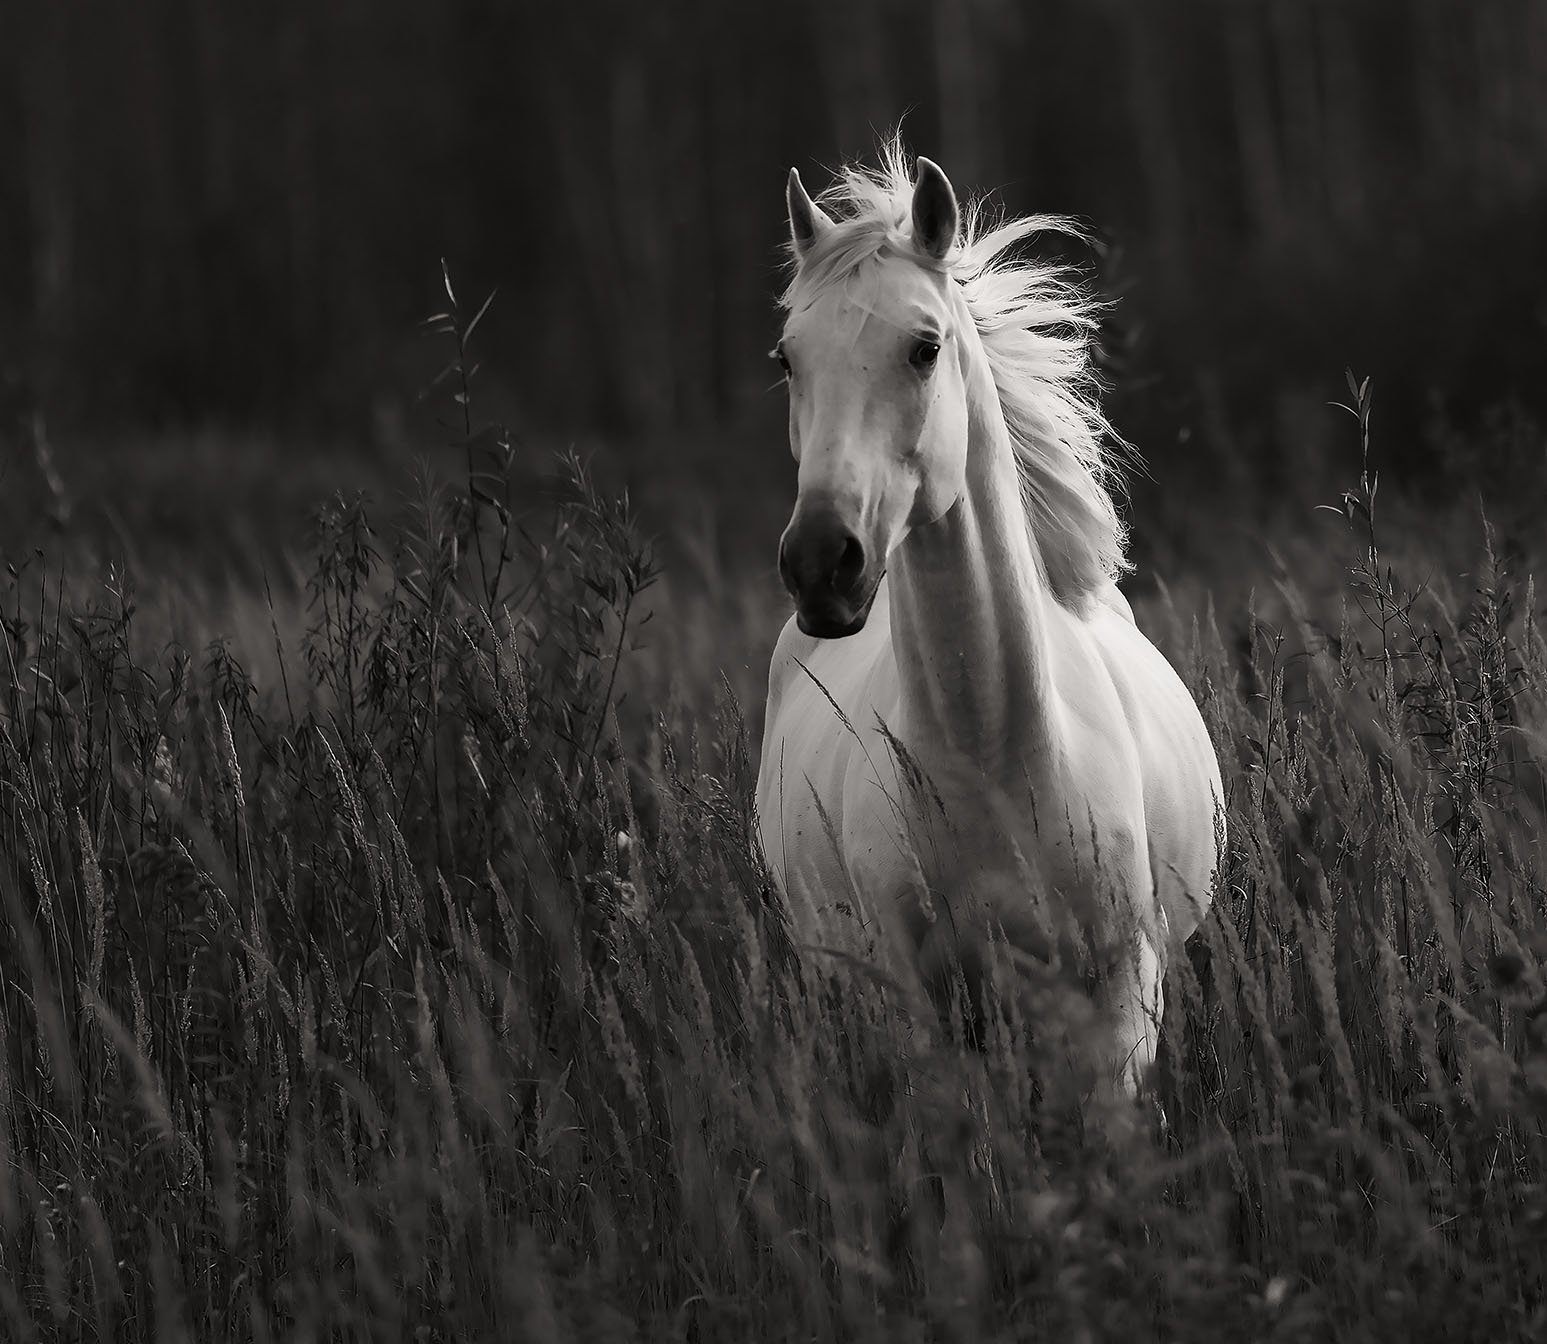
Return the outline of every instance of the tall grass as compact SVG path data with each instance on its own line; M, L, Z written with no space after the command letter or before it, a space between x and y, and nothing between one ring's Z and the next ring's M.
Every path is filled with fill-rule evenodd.
M362 502L338 500L318 517L305 639L293 648L275 619L273 673L259 689L226 646L158 648L122 575L85 592L38 567L13 566L3 592L5 660L0 686L0 1031L0 1318L6 1338L155 1339L1532 1339L1543 1329L1547 1068L1541 769L1547 661L1532 588L1483 548L1482 577L1464 597L1407 589L1383 560L1372 472L1347 497L1351 567L1340 621L1302 609L1292 630L1175 611L1160 637L1198 696L1226 768L1230 846L1214 913L1171 975L1156 1091L1170 1125L1162 1139L1108 1131L1028 1093L1050 1035L1013 1024L981 1055L907 1019L879 977L792 945L755 844L752 748L735 702L671 716L618 711L618 693L656 570L631 514L570 462L541 529L523 531L510 487L514 447L467 412L459 483L426 487L412 526L382 536ZM467 410L466 321L451 300L452 388Z

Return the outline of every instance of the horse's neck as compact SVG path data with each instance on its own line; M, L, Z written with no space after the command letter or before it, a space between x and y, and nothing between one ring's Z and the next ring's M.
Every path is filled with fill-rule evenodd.
M1051 678L1047 650L1053 598L1031 546L1012 447L991 383L973 399L964 496L941 520L911 532L894 557L889 578L892 636L903 692L903 724L911 747L931 756L940 748L977 764L990 778L1009 783L1049 757Z

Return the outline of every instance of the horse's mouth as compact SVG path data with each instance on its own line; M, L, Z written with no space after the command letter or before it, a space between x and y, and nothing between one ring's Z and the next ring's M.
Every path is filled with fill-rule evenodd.
M840 639L859 633L866 624L880 588L880 578L856 610L845 620L830 609L809 613L797 607L796 618L798 628L806 635L821 639Z

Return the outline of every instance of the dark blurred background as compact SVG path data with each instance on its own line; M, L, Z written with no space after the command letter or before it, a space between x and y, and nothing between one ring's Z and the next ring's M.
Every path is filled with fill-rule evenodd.
M258 7L195 0L7 2L0 64L0 410L13 448L45 426L66 474L109 481L129 496L155 473L143 444L178 444L212 482L244 475L323 481L333 460L367 469L424 443L415 398L443 357L415 325L441 303L439 258L446 257L467 306L499 293L478 333L484 408L538 443L604 443L629 477L691 474L713 497L783 490L782 399L763 356L775 331L785 172L792 162L820 185L824 166L866 155L899 119L911 148L938 158L961 190L994 189L1008 211L1051 210L1082 216L1105 244L1079 258L1121 302L1106 342L1115 417L1162 483L1220 489L1243 518L1269 507L1323 459L1345 364L1376 379L1385 457L1415 483L1450 488L1447 446L1488 415L1534 426L1547 398L1547 11L1541 0L960 0L793 0L781 6L678 0L638 4L276 0ZM9 454L12 499L40 489L24 452ZM1165 492L1140 483L1135 511L1155 515Z

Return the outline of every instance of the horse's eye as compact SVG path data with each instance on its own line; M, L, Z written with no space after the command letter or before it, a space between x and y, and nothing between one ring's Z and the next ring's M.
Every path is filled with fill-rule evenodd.
M788 359L781 344L769 351L769 358L777 361L784 375L788 380L792 375L792 370Z
M915 342L909 358L911 363L914 367L927 372L934 367L940 352L940 346L938 342L922 338Z

